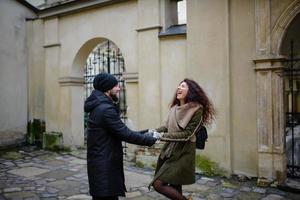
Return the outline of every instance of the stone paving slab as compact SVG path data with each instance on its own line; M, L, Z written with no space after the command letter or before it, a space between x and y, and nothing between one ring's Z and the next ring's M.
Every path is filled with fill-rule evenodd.
M6 193L4 196L6 197L4 198L16 200L19 199L39 199L39 197L33 192L21 191L23 192L16 192Z
M88 195L84 195L80 194L81 195L76 195L66 198L66 200L92 200L92 197Z
M63 166L67 164L67 162L59 160L52 160L46 163L48 164L46 165L54 167L59 167Z
M80 194L80 182L75 181L60 180L52 182L46 185L54 188L57 189L58 194L62 196L70 196L78 194Z
M60 169L55 169L57 170L47 172L42 174L40 174L37 176L44 178L50 178L59 179L63 179L65 178L73 175L77 173L76 172L68 170Z
M298 181L291 179L288 178L285 183L286 185L291 187L295 189L295 190L299 190L300 192L300 186L299 181Z
M82 159L73 159L75 160L71 160L70 163L77 165L86 165L87 161Z
M130 198L128 199L135 200L152 200L154 199L147 196L140 196L138 197ZM126 197L126 199L127 199L127 198Z
M20 176L28 177L32 177L38 175L48 172L50 171L46 169L43 169L35 167L23 167L25 168L21 168L8 171L8 173Z
M8 156L0 156L0 200L91 200L88 190L88 181L86 169L86 150L81 150L77 152L65 153L55 153L41 150L35 147L23 147L15 153L10 152ZM227 199L238 200L280 200L284 199L291 200L300 200L300 194L291 193L279 189L275 187L265 187L267 188L257 187L255 179L247 179L240 181L233 179L226 179L218 177L207 177L197 175L197 180L195 184L189 185L183 187L184 195L187 196L191 195L194 200L223 200ZM153 170L136 168L130 163L125 163L125 174L126 186L128 191L125 197L120 197L120 200L166 200L167 198L152 190L148 191L148 185L151 181L153 176Z
M126 176L125 183L126 187L127 185L127 190L130 191L132 187L133 188L136 188L144 186L148 186L151 181L152 181L152 177L149 175L142 174L130 171L125 171L125 178Z

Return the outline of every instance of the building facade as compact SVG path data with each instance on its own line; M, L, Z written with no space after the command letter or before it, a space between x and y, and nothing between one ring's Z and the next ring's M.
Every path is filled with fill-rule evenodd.
M163 122L168 112L168 106L178 84L185 77L192 78L202 86L212 100L217 110L216 120L209 130L209 138L206 149L201 153L207 155L230 173L241 174L269 179L285 180L287 167L285 140L286 117L291 99L286 84L287 77L283 73L290 50L290 41L294 40L294 55L300 55L299 35L300 7L300 0L186 0L187 25L177 25L177 0L118 0L70 1L40 10L34 10L20 1L5 1L0 2L1 15L6 17L16 28L18 22L8 18L10 14L1 12L5 9L2 5L13 5L15 9L23 6L22 10L27 16L21 16L22 28L23 50L19 46L10 51L21 53L22 59L13 59L17 64L14 69L7 61L7 57L1 53L1 98L0 107L6 111L0 114L1 123L0 134L18 131L25 134L27 122L33 119L40 119L45 121L47 132L62 132L65 146L84 146L83 102L84 98L84 67L88 56L95 46L107 40L112 41L121 50L125 64L125 71L123 75L126 85L127 117L133 129L156 128ZM9 40L1 36L0 40L2 51L15 44L13 34L8 35ZM8 84L3 85L9 77L19 73L21 83L16 86ZM10 28L6 23L1 22L3 27ZM19 124L16 129L16 120Z

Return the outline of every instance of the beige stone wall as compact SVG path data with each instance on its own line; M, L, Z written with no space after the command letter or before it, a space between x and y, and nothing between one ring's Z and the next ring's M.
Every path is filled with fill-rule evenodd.
M255 32L253 31L255 28L255 22L254 1L243 1L235 0L230 2L229 31L230 36L229 45L230 74L231 100L231 134L232 168L233 173L240 173L248 175L256 176L257 164L257 144L256 99L256 82L253 60L255 53Z
M160 84L161 86L160 69L160 52L158 35L159 31L160 19L159 0L148 1L146 0L138 1L138 7L137 14L138 12L137 47L138 52L137 56L139 85L138 99L139 97L139 128L156 127L161 121L160 116L161 106L160 95L161 97Z
M83 99L84 95L83 82L84 65L88 55L94 47L105 39L113 41L121 50L125 61L126 72L137 72L137 53L136 49L137 43L136 35L137 21L136 7L137 5L135 1L129 1L125 3L113 5L72 14L58 18L57 17L44 19L45 25L45 38L44 43L46 60L45 111L46 127L47 131L57 131L63 133L65 145L76 146L83 146ZM136 116L136 110L133 110L132 116ZM130 108L139 106L137 105L129 105Z
M158 37L160 30L166 30L167 26L175 22L173 14L168 12L168 1L152 0L140 0L138 1L129 1L91 9L58 17L47 18L28 23L32 39L31 54L29 61L34 79L30 79L29 85L30 101L30 116L45 117L47 131L56 131L63 132L66 145L81 146L83 141L83 67L90 51L105 38L113 41L121 50L125 60L128 112L130 126L134 129L154 128L162 124L168 112L168 106L180 81L185 77L193 78L201 85L213 102L217 111L216 120L209 129L209 139L206 149L202 152L230 172L253 176L274 177L275 171L284 171L284 163L282 137L278 130L283 129L282 115L268 115L282 111L280 95L275 98L271 96L281 94L282 83L280 77L280 61L271 56L278 56L277 48L283 32L277 22L280 19L285 26L283 14L292 1L230 0L225 1L217 0L187 0L187 36L176 36ZM269 102L276 102L276 105Z
M259 150L257 142L259 138L264 136L259 135L257 123L261 123L258 119L257 109L258 101L257 102L258 95L257 91L260 86L257 82L257 75L255 70L253 60L258 57L264 57L270 54L271 50L271 25L275 23L281 13L289 4L289 2L269 1L220 1L216 0L208 1L195 1L187 1L187 75L193 78L200 83L211 98L217 109L216 121L209 129L209 141L207 144L207 149L203 152L230 172L246 174L252 176L258 176L257 169L259 165L265 165L266 161L273 162L272 159L263 158L264 161L259 162L258 152ZM268 90L270 91L278 87L270 83ZM277 124L284 123L280 120L272 123ZM269 116L271 121L276 120L274 116ZM265 136L268 137L277 137L275 132L270 132L275 136ZM261 83L265 84L270 79L265 79ZM271 106L270 109L278 109ZM274 177L273 170L272 175L268 177Z
M165 122L163 121L166 120L168 112L170 108L170 104L175 94L176 89L179 84L186 76L186 36L169 36L160 38L161 62L160 64L161 68L161 83L160 87L161 93L161 122Z
M211 99L215 106L217 111L217 119L213 125L209 128L209 141L204 152L206 154L221 165L221 166L230 171L232 159L231 151L232 133L231 119L232 121L231 104L230 62L229 57L229 40L230 38L228 29L229 9L228 1L199 1L195 0L193 1L187 1L187 76L197 81L203 88Z
M28 109L29 120L36 119L45 120L45 61L45 52L43 47L44 41L44 34L40 34L44 32L44 22L41 20L34 20L26 22L28 27L27 30L29 36L27 38L28 42L28 54L30 55L28 59L28 101L29 99L28 105Z
M278 1L261 1L257 0L255 3L255 36L256 46L255 63L256 79L257 101L257 120L258 164L258 177L262 178L277 179L278 182L282 182L286 176L285 134L285 104L283 95L284 89L284 83L282 73L284 64L280 52L281 43L288 28L293 19L300 13L300 0L295 0L289 3L285 1L280 4ZM282 10L281 14L278 10Z
M27 40L28 36L25 18L34 18L35 14L27 8L15 1L4 0L0 2L0 36L0 81L0 111L1 109L0 117L0 146L4 146L20 142L24 139L24 134L26 133L26 129L28 118L28 92L27 79L28 67L27 60L28 62Z
M136 130L139 126L139 118L138 114L139 112L138 108L139 102L139 98L137 98L138 90L138 82L137 78L136 78L132 80L128 80L127 78L125 85L126 85L126 95L127 111L127 115L128 119L127 120L128 127L134 130Z

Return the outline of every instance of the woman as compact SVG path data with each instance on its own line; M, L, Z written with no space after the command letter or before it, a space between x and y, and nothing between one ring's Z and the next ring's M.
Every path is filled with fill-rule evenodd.
M161 140L166 142L162 149L157 162L157 167L155 171L155 175L153 181L149 184L158 192L173 200L186 200L187 198L182 195L182 185L191 184L195 183L195 167L196 137L193 133L197 126L201 123L204 125L210 124L214 118L215 111L212 104L203 90L195 81L188 79L184 79L177 88L176 93L172 101L171 106L167 120L164 126L163 126L155 130L158 132L162 132Z

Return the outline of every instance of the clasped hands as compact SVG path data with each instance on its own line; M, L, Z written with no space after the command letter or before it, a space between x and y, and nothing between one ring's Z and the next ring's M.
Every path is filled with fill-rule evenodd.
M158 139L160 139L163 135L163 133L158 132L154 129L149 129L148 132L147 132L144 134L150 135L155 138Z

